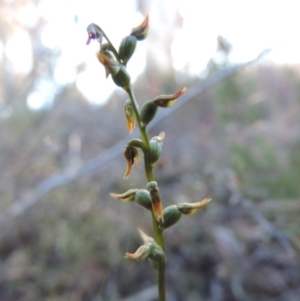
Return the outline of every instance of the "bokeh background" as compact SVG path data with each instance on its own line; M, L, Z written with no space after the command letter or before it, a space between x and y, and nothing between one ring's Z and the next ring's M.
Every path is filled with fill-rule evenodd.
M139 43L135 54L128 65L139 104L162 94L173 93L185 85L189 89L172 111L164 110L149 131L151 137L166 131L162 155L154 171L165 206L186 201L195 201L211 196L213 200L205 210L182 220L166 232L168 301L175 301L297 301L300 294L300 217L300 64L299 23L297 1L221 1L73 0L0 0L0 7L0 226L0 301L31 301L38 300L65 301L156 300L155 273L147 262L139 264L124 260L124 252L134 252L141 243L137 230L138 226L151 235L151 218L141 207L120 203L110 197L109 192L121 193L130 188L144 188L147 183L141 166L134 171L128 180L123 180L126 165L122 153L126 141L139 135L137 131L128 136L123 109L126 94L114 86L95 57L98 46L96 42L86 46L88 24L94 22L104 29L115 45L149 14L150 30L146 41Z

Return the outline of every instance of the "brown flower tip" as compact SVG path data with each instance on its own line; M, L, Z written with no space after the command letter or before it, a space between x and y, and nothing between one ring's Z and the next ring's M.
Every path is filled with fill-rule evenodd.
M203 207L208 204L211 200L212 199L206 198L198 202L194 203L181 203L177 205L179 211L183 214L189 215L194 213L199 209Z
M172 106L177 100L186 90L185 86L184 88L182 88L177 92L175 94L169 95L161 95L157 97L152 101L155 103L160 107L167 108Z
M134 163L137 168L139 164L139 159L140 159L138 150L134 147L129 145L125 146L124 155L126 159L127 166L126 171L124 175L125 180L126 179L129 177L133 165Z
M114 198L127 203L132 202L133 202L135 198L135 193L139 190L137 189L131 189L122 194L111 193L110 195Z
M98 52L97 55L97 57L100 62L105 68L106 74L106 79L109 75L110 74L115 74L119 72L120 68L121 68L119 63L116 61L110 58L106 55L101 52Z
M125 254L125 258L127 259L136 260L137 262L141 262L146 259L149 255L151 250L151 243L146 243L138 248L135 253L130 253L126 252Z
M129 98L125 103L124 108L126 119L126 123L129 134L130 133L135 129L136 123L136 118L134 112L133 106L130 101Z
M149 28L149 19L148 14L147 14L143 22L138 26L132 29L131 35L135 36L137 40L143 40L147 37Z
M147 183L147 189L149 192L151 197L152 205L152 210L155 218L160 225L162 225L164 221L163 211L161 199L159 190L156 182L154 181Z

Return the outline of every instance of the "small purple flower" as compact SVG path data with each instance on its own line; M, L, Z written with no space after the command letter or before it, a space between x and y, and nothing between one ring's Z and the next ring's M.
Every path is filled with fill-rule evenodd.
M102 37L101 28L95 24L91 23L87 28L88 35L88 39L86 43L86 45L89 45L90 41L93 40L98 40L101 46L102 42Z

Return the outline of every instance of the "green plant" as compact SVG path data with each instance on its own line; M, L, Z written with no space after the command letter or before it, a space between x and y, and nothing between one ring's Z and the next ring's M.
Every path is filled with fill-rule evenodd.
M191 214L208 203L211 199L205 199L195 203L183 203L169 206L163 209L159 189L153 175L153 168L160 156L162 149L162 143L165 136L164 132L149 140L147 126L154 118L159 108L167 108L173 105L178 98L185 92L185 88L180 89L177 93L170 95L161 95L152 100L145 102L140 111L133 91L129 75L126 68L127 64L134 52L138 41L144 40L147 36L148 32L148 15L145 19L138 27L132 29L131 34L123 38L117 51L103 30L97 24L90 24L87 29L88 33L88 38L87 45L92 40L97 40L100 44L100 49L97 55L98 59L104 66L106 73L106 77L111 76L115 84L124 89L127 93L129 98L125 103L124 108L127 124L127 128L130 134L137 124L142 139L131 139L125 147L124 154L127 164L127 168L125 172L124 178L129 178L133 164L138 165L140 151L144 156L144 165L147 182L146 189L131 189L121 194L112 193L111 196L124 202L135 202L151 212L154 234L154 238L149 236L139 229L140 234L144 244L134 253L126 253L124 258L136 260L140 262L148 258L152 266L157 270L158 278L158 292L160 301L164 301L166 297L165 280L165 268L166 260L164 244L163 231L175 224L180 219L182 214ZM102 43L105 38L106 42Z

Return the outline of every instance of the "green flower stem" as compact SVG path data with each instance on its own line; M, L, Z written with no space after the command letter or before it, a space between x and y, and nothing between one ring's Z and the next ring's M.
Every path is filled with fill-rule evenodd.
M133 92L133 89L131 85L125 88L125 89L128 95L133 106L133 108L136 119L140 132L141 136L146 148L149 149L150 149L150 145L148 135L145 127L143 127L141 122L138 110L138 104L135 98L135 96ZM149 181L153 181L153 179L149 180L148 178Z
M165 277L165 261L161 262L160 261L158 268L158 287L159 297L159 301L164 301L166 300Z
M119 55L113 44L111 42L105 33L102 29L103 28L99 28L101 29L101 32L103 36L107 41L110 45L111 46L111 50L114 54L118 62L121 63Z
M148 182L154 181L153 171L152 165L149 159L150 149L150 144L148 134L145 126L143 126L141 122L140 117L138 110L138 105L134 95L133 90L131 85L130 85L125 89L133 106L134 112L141 136L143 142L145 146L144 153L144 157L145 169L146 175ZM158 263L158 283L159 301L166 301L165 284L165 261L163 261ZM152 211L152 220L154 233L154 237L157 244L165 251L164 244L163 231L159 227L158 223L155 218Z

